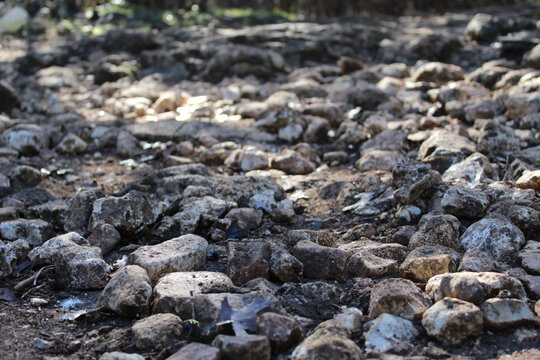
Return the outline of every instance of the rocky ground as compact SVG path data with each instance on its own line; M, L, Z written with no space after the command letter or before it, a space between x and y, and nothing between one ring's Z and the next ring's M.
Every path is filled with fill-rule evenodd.
M240 28L217 26L165 27L159 30L115 29L101 36L82 35L76 31L45 35L38 17L31 20L27 37L1 37L0 126L0 358L5 359L337 359L538 359L540 355L540 132L540 7L514 7L439 16L391 18L351 18L322 23L281 23Z

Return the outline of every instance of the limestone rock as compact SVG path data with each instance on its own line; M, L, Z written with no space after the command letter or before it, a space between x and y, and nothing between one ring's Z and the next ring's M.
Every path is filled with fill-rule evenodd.
M410 280L402 279L387 279L378 283L373 287L369 307L369 316L376 317L383 313L388 313L411 320L421 318L422 314L428 309L431 304L431 300L417 287Z
M53 236L53 230L50 224L42 220L38 219L28 220L30 219L19 219L15 220L11 220L0 223L0 238L10 241L23 240L27 241L30 245L37 246L42 245L47 240Z
M180 340L183 330L183 322L179 317L173 314L156 314L136 322L131 329L132 331L136 347L141 350L160 349L173 345Z
M374 351L400 353L408 351L412 348L411 342L420 334L411 321L391 314L383 313L374 320L367 324L370 328L365 334L365 343L367 351Z
M421 66L413 73L411 77L413 81L434 82L438 84L442 84L449 81L453 81L462 80L464 76L463 70L459 66L437 62L430 62Z
M33 124L19 124L11 129L4 135L6 144L10 147L16 150L21 154L30 156L38 154L43 149L47 148L48 142L48 136L42 128Z
M320 329L308 337L300 344L296 347L291 356L291 359L296 360L336 359L358 360L362 359L362 351L354 342L348 339L324 329Z
M270 341L273 352L278 353L286 350L296 344L302 339L303 335L302 329L298 323L294 318L271 312L268 312L261 315L257 318L257 333L261 335L265 335Z
M27 241L23 240L16 240L11 242L5 243L0 240L0 279L8 276L17 273L17 266L26 256L30 250L30 246Z
M527 324L531 324L540 325L540 319L533 313L525 302L517 299L509 299L493 298L485 301L481 306L482 311L486 327L497 330L505 329Z
M416 248L412 250L404 261L400 266L400 273L402 277L415 281L425 283L433 276L456 271L461 257L458 253L451 249L440 245L430 246L427 245Z
M75 245L61 248L53 253L53 260L58 282L60 286L78 290L103 289L109 280L109 266L101 257L101 249L93 247Z

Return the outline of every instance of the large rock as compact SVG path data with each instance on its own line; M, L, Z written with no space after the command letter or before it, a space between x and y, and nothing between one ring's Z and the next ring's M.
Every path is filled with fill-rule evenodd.
M257 333L266 336L270 341L273 352L278 353L286 350L297 343L302 339L303 335L302 329L298 323L294 318L271 312L268 312L261 315L257 318Z
M460 264L458 270L459 271L486 272L492 271L496 270L495 261L489 252L489 251L481 247L476 247L467 250L463 256Z
M27 241L30 245L37 246L42 245L47 240L53 236L53 230L51 224L39 219L18 219L16 220L11 220L0 223L0 238L10 241L23 240Z
M376 319L367 324L370 328L365 334L365 345L367 351L374 351L400 353L412 350L412 342L419 334L418 330L416 329L411 321L391 314L383 313Z
M220 360L221 358L219 349L213 346L207 345L205 344L192 342L179 350L165 360Z
M14 127L5 133L4 137L5 139L5 143L11 148L16 150L23 155L31 156L39 153L43 149L47 148L48 144L48 137L45 131L39 126L32 124L19 124Z
M269 261L270 269L270 274L277 279L282 282L295 282L301 280L303 276L303 263L284 249L278 249L273 251Z
M76 232L83 236L88 236L88 226L92 213L93 203L98 199L104 196L101 190L88 190L86 191L78 192L69 200L64 227L65 232Z
M61 248L54 252L53 261L55 268L58 283L63 287L79 290L101 289L106 286L109 280L109 266L101 257L101 249L93 247L75 245Z
M469 39L483 42L493 40L499 33L502 29L503 22L498 18L492 15L487 14L483 13L477 13L468 23L465 30L465 34Z
M344 250L319 245L313 242L306 240L302 240L296 244L293 250L293 255L304 265L304 276L314 279L345 279L347 263L349 256Z
M398 262L395 260L382 258L364 250L363 252L357 252L351 255L348 264L348 274L353 277L364 277L375 278L398 273Z
M427 245L416 248L409 253L407 257L401 265L399 269L402 277L415 281L425 283L432 277L439 274L447 273L456 271L461 257L457 252L449 248L438 245L431 246Z
M540 275L540 242L532 241L528 241L524 249L518 254L522 266L527 272L531 274Z
M464 76L463 70L458 66L450 64L446 64L438 62L430 62L421 66L412 74L411 78L413 81L432 82L439 84L443 84L449 81L455 81L462 80Z
M387 279L376 284L372 289L369 307L369 316L376 317L383 313L388 313L408 319L417 319L421 318L423 313L430 307L431 301L412 281L404 279Z
M110 281L102 292L99 299L100 304L122 316L133 317L139 317L148 313L152 291L149 277L144 269L135 265L129 265L120 269L112 276Z
M485 301L481 306L482 311L486 327L496 330L500 330L528 324L540 325L540 320L531 310L525 302L517 299L509 299L493 298Z
M462 252L462 247L459 238L460 222L454 216L446 214L443 215L430 213L423 216L419 223L419 229L410 239L408 247L412 249L422 246L429 245L440 245L445 246L459 252Z
M235 288L230 278L224 274L217 272L196 271L198 272L174 272L166 275L159 279L153 290L153 313L170 312L180 314L183 302L188 300L191 301L194 296L207 293L220 293L233 291Z
M17 266L27 255L30 250L30 246L27 241L23 240L18 240L6 243L0 241L0 279L8 276L17 273Z
M265 241L245 241L241 242L228 242L228 252L227 273L235 285L242 285L250 280L257 278L269 278L269 261L271 254L271 248L269 243Z
M483 272L479 273L473 272L459 272L461 273L444 274L438 275L431 278L426 285L426 291L436 302L446 297L456 298L476 304L480 304L486 299L498 296L500 291L505 291L509 296L521 299L526 299L526 295L523 286L519 280L508 275L492 272Z
M244 359L248 360L269 360L271 356L270 340L266 336L258 335L247 335L237 336L219 335L212 341L212 346L219 348L221 351L222 358L226 360Z
M300 344L296 347L291 356L291 360L306 360L329 359L337 359L358 360L362 359L362 351L352 340L336 334L324 329L320 329L308 337Z
M489 199L487 195L479 191L453 186L452 186L445 193L441 201L441 205L445 212L453 215L457 217L476 218L482 218L489 203Z
M64 153L71 154L79 154L85 151L87 147L87 143L75 134L70 133L65 136L57 146L57 150Z
M437 130L432 132L429 138L422 143L418 151L418 157L422 162L431 164L432 167L442 173L448 169L451 166L463 160L468 156L475 152L476 148L474 143L466 138L445 130Z
M145 194L134 190L121 197L108 197L97 199L94 203L89 226L89 231L94 231L100 228L104 224L109 224L113 226L122 234L133 234L139 231L145 226L155 222L155 216L152 210L152 205Z
M436 303L425 312L422 318L422 324L429 335L446 344L456 345L470 338L477 337L482 333L483 323L482 311L478 307L471 303L457 299L451 298L444 298Z
M497 171L491 164L486 156L480 153L476 152L467 157L466 159L450 166L443 174L442 179L446 182L466 186L471 188L480 183L490 182L498 179Z
M287 149L278 155L273 159L272 158L271 167L274 169L282 170L288 174L298 175L302 175L310 173L315 170L315 166L312 162L305 158L295 151Z
M152 282L154 282L162 276L172 272L200 270L206 260L208 246L208 242L203 238L199 236L188 234L177 238L166 241L157 245L149 246L144 246L131 253L128 259L128 263L138 265L146 270Z
M510 264L514 262L517 256L517 253L525 243L525 238L523 232L504 217L495 217L491 218L485 218L469 226L459 239L465 249L469 249L480 246L488 249L495 260Z
M440 176L436 171L432 170L430 166L426 164L421 164L410 162L404 162L394 167L392 174L392 187L394 190L394 196L397 201L402 204L415 204L419 199L429 197L433 191L433 186L440 182Z
M88 237L88 241L90 245L94 246L99 247L104 255L110 252L120 243L121 239L121 235L112 225L108 224L104 224L89 236Z
M131 329L136 347L141 350L151 350L162 349L176 344L181 338L184 328L182 320L177 316L173 314L156 314L136 322Z

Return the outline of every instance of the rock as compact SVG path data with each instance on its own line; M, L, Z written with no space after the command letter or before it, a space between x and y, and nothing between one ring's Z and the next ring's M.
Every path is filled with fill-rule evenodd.
M133 353L132 354L121 352L115 351L113 352L107 352L102 355L99 359L100 360L144 360L144 357L141 355Z
M16 273L18 273L17 266L27 255L30 250L30 247L27 241L21 239L6 243L0 241L0 279Z
M353 254L366 252L376 256L380 258L393 260L399 263L403 261L407 254L407 247L399 244L393 243L380 243L375 241L367 240L360 240L342 245L339 248L346 251L350 254Z
M518 250L525 244L525 238L521 230L504 217L495 217L493 218L485 218L469 226L465 232L461 236L460 241L465 249L469 249L480 246L486 248L491 254L495 260L510 264L516 259Z
M25 8L20 6L15 6L3 13L2 17L0 19L0 34L8 34L17 32L27 24L29 17L29 15Z
M266 336L270 341L271 346L274 353L279 353L287 350L298 343L303 337L303 333L302 329L298 323L294 318L271 312L268 312L261 315L257 318L257 334Z
M535 305L534 309L537 316L540 316L540 300L538 300L535 304Z
M431 304L430 299L409 280L401 279L386 279L376 284L372 289L369 307L369 317L377 317L383 313L388 313L405 318L410 320L415 319L419 319Z
M297 314L303 317L314 319L325 320L330 318L337 313L336 307L332 304L339 304L342 292L337 285L321 281L315 281L304 283L286 283L282 285L278 292L280 302L289 313Z
M518 257L524 270L531 274L540 275L540 242L532 241L528 241L526 245L523 250L519 252Z
M247 335L237 336L219 335L212 341L212 346L219 348L221 351L222 358L225 360L243 359L250 360L269 360L271 356L270 340L266 336L258 335Z
M411 81L433 82L441 85L447 82L451 81L455 81L462 80L464 76L463 70L458 66L450 64L446 64L438 62L429 62L419 67L412 75L411 77Z
M366 152L369 150L377 150L398 151L402 151L407 149L407 140L406 136L403 132L395 130L385 130L374 136L370 139L362 144L360 148L361 152Z
M58 248L53 254L53 263L55 266L57 281L61 287L77 290L83 290L100 289L104 288L109 280L109 266L101 257L101 252L99 248L93 247L75 245Z
M485 301L481 306L485 324L490 329L497 330L501 330L509 328L514 328L521 325L532 324L539 325L540 321L530 309L526 303L518 299L494 298Z
M94 231L100 228L104 224L109 224L113 226L122 234L134 234L141 230L144 226L151 224L155 221L155 215L152 210L152 205L145 194L135 190L133 190L121 197L106 197L97 199L94 203L89 225L88 227L90 231Z
M11 181L14 183L24 184L28 186L34 186L38 184L43 180L44 176L39 170L32 167L24 165L19 165L21 166L17 166L10 171L8 175Z
M65 222L65 214L68 206L66 201L62 200L54 200L39 205L33 206L27 209L27 213L29 217L41 219L53 225L55 229L62 229Z
M267 279L269 276L269 260L271 253L271 248L269 243L265 241L246 241L242 242L228 242L228 251L227 274L231 279L235 285L242 285L250 280L261 277Z
M270 274L277 279L282 282L296 282L301 280L303 276L303 266L302 262L292 255L285 250L280 249L273 251L269 261L270 269Z
M451 166L463 160L468 156L474 153L476 150L475 144L466 138L445 130L437 130L432 132L429 138L422 143L418 151L418 157L422 162L431 164L432 167L442 173L448 169Z
M57 149L61 152L69 154L79 154L85 151L87 147L87 143L79 137L74 134L70 133L64 137L58 145Z
M362 154L362 157L358 161L357 166L360 171L381 170L388 171L392 171L394 167L398 165L404 159L403 155L399 152L395 151L379 150L370 150Z
M167 358L166 360L220 360L220 350L216 347L200 343L193 342L183 347L179 350Z
M207 293L220 293L233 291L235 288L230 278L224 274L216 272L211 272L199 271L197 272L174 272L166 275L159 279L153 290L153 313L159 313L168 312L180 314L183 302L188 300L192 300L194 296Z
M436 303L425 312L422 318L422 324L429 335L446 344L455 345L471 338L477 337L482 334L483 324L482 312L478 307L471 303L462 300L451 298L444 298Z
M315 166L313 163L306 159L296 152L292 150L286 149L279 155L272 159L271 166L274 169L282 170L288 174L298 175L302 175L310 173L315 170Z
M463 256L461 262L459 266L458 271L485 272L493 271L496 269L495 262L489 251L481 247L476 247L467 250Z
M362 311L354 307L342 307L341 312L336 314L330 319L320 323L315 329L314 331L325 330L344 337L349 338L360 335L362 332L362 324L364 317Z
M476 218L482 218L489 203L489 198L482 192L455 186L451 186L445 193L441 201L441 205L445 211L445 212L453 215L457 217Z
M491 99L487 99L467 105L464 110L465 112L465 119L469 122L473 123L476 119L491 119L496 115L497 111L497 105L495 101Z
M304 276L314 279L343 279L346 275L346 268L349 255L344 250L319 245L313 242L305 240L301 240L293 249L293 255L304 265Z
M495 16L482 13L478 13L469 21L465 30L465 34L469 39L479 41L491 41L498 35L501 30L501 20Z
M4 136L6 145L24 155L29 156L38 154L43 149L47 148L48 142L48 137L43 129L36 125L30 124L18 124L6 132Z
M267 154L263 151L259 150L255 147L249 146L243 147L245 148L235 150L228 156L224 163L227 166L233 169L247 172L248 171L263 169L268 169L269 165L269 158Z
M120 243L121 239L120 233L110 224L104 224L90 235L87 240L91 246L99 247L104 255L110 252Z
M538 45L537 45L527 53L523 56L523 61L525 65L536 69L540 69L540 46Z
M408 246L409 241L412 236L416 231L415 227L410 225L400 226L399 228L391 237L390 242L392 243L396 243L401 245Z
M142 149L141 148L138 140L132 135L128 132L122 130L118 135L116 145L116 150L118 155L125 158L131 158L136 156L142 153Z
M351 340L324 329L320 329L309 336L300 344L296 347L291 356L291 359L296 360L334 359L358 360L362 359L362 350Z
M513 297L520 299L526 299L525 291L521 282L517 279L507 275L493 272L462 272L458 273L446 274L437 275L431 278L426 285L426 291L436 302L446 297L456 298L477 304L481 303L486 299L497 296L500 291L504 291Z
M400 353L410 351L412 347L412 342L419 334L412 322L394 315L383 313L374 320L367 324L369 330L364 334L366 351L374 351Z
M180 340L183 330L183 322L179 317L173 314L156 314L136 322L131 329L136 347L140 350L162 349L175 344Z
M208 249L208 242L203 238L196 235L188 234L151 246L145 246L141 247L129 255L128 263L140 266L146 270L152 282L156 281L162 276L171 272L200 270L205 263Z
M131 317L138 317L146 315L148 313L152 291L149 277L144 269L135 265L129 265L120 269L112 275L111 279L102 292L99 299L99 304L122 316Z
M382 258L365 251L363 252L358 252L350 256L348 267L348 274L353 277L364 277L375 278L398 273L398 262L395 260Z
M87 236L88 232L87 228L92 214L93 204L96 200L104 196L101 190L90 190L79 192L72 197L68 202L68 207L66 213L66 217L64 227L65 232L76 232L83 236Z
M344 120L344 115L339 105L331 103L310 103L305 106L303 113L308 115L312 115L324 118L333 126L337 126Z
M408 162L404 162L394 167L392 174L392 187L394 190L394 196L397 201L402 204L415 204L419 199L430 196L433 191L433 186L440 182L440 175L435 171L431 170L431 166L424 164L419 164Z
M490 163L488 158L483 154L476 152L469 156L464 160L450 166L444 173L442 179L446 182L466 186L471 188L480 183L490 182L499 179L495 168Z
M263 211L257 210L250 208L234 208L229 211L225 217L226 219L230 219L234 222L235 226L241 230L253 230L259 227L261 223L263 216Z
M27 219L19 219L15 220L11 220L0 223L0 238L10 241L23 240L27 241L30 245L37 246L42 245L47 240L53 236L53 230L50 224L42 220L36 219L31 220Z
M526 171L520 176L518 180L516 180L516 185L521 188L524 189L533 189L538 192L540 192L540 170L537 170L533 171Z
M462 247L459 238L460 222L454 216L446 214L442 215L430 213L423 216L419 223L419 230L412 235L408 246L410 250L425 245L441 245L452 249L459 252L462 252Z
M31 260L34 265L49 264L53 264L54 256L57 250L65 247L81 245L79 246L85 246L89 245L87 241L78 234L74 232L71 232L54 237L50 239L38 247L36 247L28 254L28 258Z
M437 245L431 246L427 245L418 247L412 250L404 261L400 266L399 270L402 277L418 282L426 283L432 276L456 271L461 256L453 250L443 246Z

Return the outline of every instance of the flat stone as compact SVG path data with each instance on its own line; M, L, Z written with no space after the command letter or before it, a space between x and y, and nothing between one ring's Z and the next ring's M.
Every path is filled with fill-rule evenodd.
M496 217L492 218L485 218L469 226L459 239L465 249L469 249L480 246L486 248L491 254L495 260L507 263L512 263L516 259L518 250L525 244L525 238L523 232L504 217Z
M451 298L444 298L436 303L425 312L422 318L422 324L429 335L446 344L455 345L471 338L477 337L482 334L483 324L482 312L476 305L462 300Z
M517 299L509 299L493 298L485 301L481 306L482 311L486 327L496 330L500 330L528 324L540 325L540 319L533 313L525 302Z
M447 191L444 195L441 201L441 205L445 212L457 217L476 218L482 218L489 203L489 200L486 194L475 190L452 186Z
M374 320L367 324L369 330L364 334L366 351L374 351L400 353L410 351L412 347L412 342L419 334L418 330L414 327L413 323L409 320L390 314L383 313Z
M303 337L303 333L302 329L298 323L294 318L271 312L268 312L261 315L257 318L257 333L261 335L265 335L270 341L271 346L274 353L278 353L284 351L297 344Z
M196 235L189 234L151 246L144 246L139 248L129 255L128 263L140 266L146 270L152 282L156 281L162 276L172 272L200 270L205 263L208 249L208 242L203 238Z
M229 277L224 274L216 272L196 271L198 272L174 272L166 275L159 279L153 290L153 313L162 313L166 312L179 313L183 302L189 300L198 295L208 293L222 293L232 291L235 287Z
M349 255L344 250L322 246L307 240L303 240L298 242L293 249L293 255L304 265L304 276L314 279L343 279L346 275L346 268Z
M219 335L213 340L212 345L220 349L222 358L226 360L246 359L247 360L269 360L271 356L270 340L266 336L258 335L247 335L237 336Z
M371 254L380 258L386 259L393 260L399 263L403 261L407 255L408 252L407 247L397 243L382 243L380 242L362 239L362 240L355 241L348 244L341 245L339 248L351 254L362 253L366 252Z
M133 317L137 317L145 315L148 313L152 291L149 277L144 269L135 265L129 265L120 269L112 275L111 279L101 294L99 299L99 303L104 306L122 316Z
M422 292L412 281L404 279L386 279L376 284L372 289L369 307L369 316L376 317L383 313L388 313L405 318L410 320L415 319L419 319L431 304L429 297Z
M511 296L520 299L526 299L526 295L523 286L519 280L513 277L503 274L492 272L462 272L458 273L444 274L433 276L426 285L426 291L436 302L446 297L456 298L477 304L481 303L486 299L497 296L500 291L504 290Z
M162 349L175 344L180 340L184 328L182 320L177 316L173 314L156 314L136 322L131 329L136 347L141 350Z
M436 245L434 246L423 246L413 249L404 261L400 266L399 270L402 277L415 281L425 283L433 276L456 271L461 257L458 253L451 249L440 245Z
M30 245L37 246L42 245L47 240L53 236L53 230L51 224L39 219L17 219L15 220L11 220L0 223L0 238L10 241L21 240L27 241Z
M220 360L220 350L216 347L200 343L193 342L183 347L179 350L167 358L166 360Z
M269 259L271 255L271 248L269 243L265 241L245 241L241 242L228 242L228 252L227 273L235 285L242 285L248 281L257 278L269 278Z

